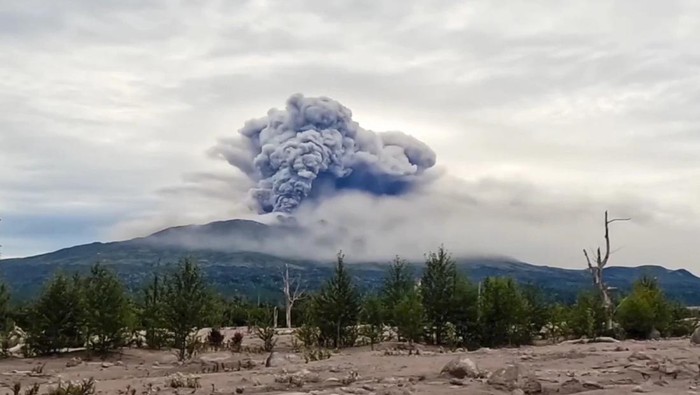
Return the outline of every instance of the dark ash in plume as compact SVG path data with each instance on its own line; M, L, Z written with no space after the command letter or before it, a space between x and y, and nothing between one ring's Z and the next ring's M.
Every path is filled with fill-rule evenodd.
M298 207L305 198L317 198L338 190L347 189L359 190L378 195L398 195L410 190L419 180L424 171L436 163L435 153L424 143L401 132L387 132L377 133L364 129L352 120L352 112L336 101L326 97L312 98L296 94L287 99L286 110L271 109L266 117L248 121L240 131L239 138L221 140L212 151L214 155L222 157L257 183L251 192L261 212L291 212Z

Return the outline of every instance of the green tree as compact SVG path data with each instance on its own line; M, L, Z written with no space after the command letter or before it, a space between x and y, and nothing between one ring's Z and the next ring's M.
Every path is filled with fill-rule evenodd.
M517 285L512 278L488 278L483 282L479 312L480 316L481 338L483 345L490 347L495 347L507 345L520 345L530 342L530 334L528 326L529 320L527 316L527 305L519 290Z
M335 348L353 346L357 337L356 326L360 310L360 297L356 287L344 264L344 256L341 251L337 256L337 262L334 276L330 278L314 298L313 307L313 318L320 331L320 341L325 344L331 344Z
M592 291L580 293L575 304L572 306L568 320L568 326L572 334L577 337L585 336L589 338L593 338L601 336L606 330L607 316L607 312L602 302L602 297L598 292Z
M384 326L386 319L385 309L381 299L375 295L371 295L366 297L363 303L360 316L360 320L363 325L361 334L369 339L371 348L373 351L375 345L383 340Z
M544 326L547 338L553 343L557 342L562 338L568 336L570 332L568 320L570 316L570 312L568 308L560 304L556 304L549 307L546 316Z
M527 284L519 286L520 293L524 300L526 310L525 314L528 319L530 333L539 333L548 322L549 320L549 316L552 310L550 305L547 301L544 294L540 288L532 284Z
M85 341L83 329L84 325L85 310L80 285L80 278L75 276L71 279L59 273L47 284L32 308L30 313L31 319L31 325L29 329L27 342L28 346L35 354L47 354L56 353L68 347L79 347L84 345Z
M628 336L639 339L647 338L654 329L666 334L672 320L672 310L671 305L664 295L656 280L648 277L643 277L635 283L631 294L622 300L616 312L617 320Z
M103 354L117 349L125 345L126 337L129 332L128 326L131 316L130 302L120 281L114 273L97 263L91 269L90 275L84 281L85 321L88 338L88 347L97 352Z
M421 299L421 295L416 289L410 289L403 297L399 303L395 306L393 315L395 318L398 331L400 337L408 341L412 350L414 342L419 342L424 333L425 315L423 304Z
M414 288L415 284L412 270L406 261L396 256L387 270L383 285L381 292L381 296L387 312L389 312L389 316L386 317L388 322L395 325L395 320L391 313L394 311L395 307L403 298L406 294Z
M3 334L11 329L11 318L10 299L10 295L9 291L4 283L0 283L0 333Z
M188 350L194 340L191 337L196 331L205 326L208 320L208 308L211 304L212 299L197 263L192 258L185 258L180 261L176 270L164 279L163 313L165 326L172 334L174 348L178 350L178 359L183 360L191 356Z
M445 326L449 320L452 307L454 292L457 280L457 272L455 262L442 245L437 252L430 252L427 257L426 264L426 268L421 280L421 285L422 299L427 320L431 329L431 336L437 344L442 344Z
M170 342L170 336L166 329L165 314L165 288L161 277L156 273L151 280L142 291L142 297L139 314L140 318L140 324L145 332L145 337L146 345L152 349L160 349Z
M472 349L479 346L478 304L478 289L463 276L458 274L456 280L451 302L451 309L449 315L449 322L454 323L457 339L457 343Z
M10 331L12 328L12 324L11 313L9 305L10 295L4 283L0 283L0 356L6 356L9 348L13 346L10 342Z

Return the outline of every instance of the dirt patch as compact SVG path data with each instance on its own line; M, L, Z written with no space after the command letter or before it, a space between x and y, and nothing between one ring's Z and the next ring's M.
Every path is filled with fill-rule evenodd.
M389 343L372 351L366 347L343 350L326 359L306 362L302 355L292 352L290 339L281 336L273 367L265 367L265 360L269 354L245 353L234 354L223 351L204 353L185 363L179 363L171 352L128 349L105 360L90 360L87 356L75 354L58 357L29 359L14 358L0 361L0 385L8 389L17 381L27 388L36 383L40 384L42 393L61 382L95 378L97 393L122 395L179 394L291 394L452 394L457 392L475 394L534 393L560 393L621 394L642 392L653 394L700 393L700 348L692 347L688 339L643 342L627 341L616 344L567 344L525 347L514 349L484 349L471 352L448 353L436 348L422 347L418 355L411 355ZM466 357L479 367L480 375L452 377L440 373L444 366L459 357ZM173 377L181 379L191 377L197 388L172 388Z

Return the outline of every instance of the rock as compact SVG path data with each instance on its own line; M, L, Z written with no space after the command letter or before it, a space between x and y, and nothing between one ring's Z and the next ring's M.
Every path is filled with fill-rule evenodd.
M599 390L605 389L602 385L592 382L582 382L578 379L572 378L561 384L558 392L561 394L571 394L588 391Z
M628 360L632 361L639 360L651 360L652 358L645 353L641 351L634 351L628 358Z
M71 368L69 367L74 367L79 365L82 364L82 359L79 357L73 357L75 358L71 358L67 363L66 361L66 367Z
M441 375L445 375L451 377L460 379L467 378L477 378L481 376L481 373L478 368L476 364L470 359L466 357L459 357L454 359L449 362L443 367L441 371Z
M114 366L112 363L108 362L103 362L101 365L102 368L108 368Z
M464 386L465 384L463 380L456 378L452 378L449 380L449 384L459 386Z
M583 384L579 379L571 378L560 385L558 393L563 394L573 394L581 392L587 391Z
M648 338L651 340L658 340L661 338L661 334L660 333L656 328L652 328L652 329L648 335Z
M236 387L235 389L235 393L238 394L243 394L245 390L245 388L243 387Z
M525 392L521 389L516 389L511 392L511 395L525 395Z
M700 327L699 327L695 329L690 339L691 344L698 345L700 345Z
M512 391L516 389L521 389L526 394L537 394L542 393L542 385L523 365L517 364L511 364L496 371L488 378L487 383L488 384L498 389L506 391Z
M660 364L658 369L661 373L674 376L676 379L680 371L679 369L672 361L668 360Z
M632 390L633 393L642 393L647 392L641 387L643 386L637 385Z
M539 394L543 393L543 389L542 385L539 380L533 377L527 377L521 389L522 389L525 394Z
M280 367L289 364L289 360L279 354L279 353L275 352L271 352L269 356L267 358L265 362L265 366L268 367Z

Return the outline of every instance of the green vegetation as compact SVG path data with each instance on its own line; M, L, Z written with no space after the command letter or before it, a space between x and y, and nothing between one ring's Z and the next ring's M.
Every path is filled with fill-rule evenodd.
M177 269L171 275L166 277L164 283L163 320L166 328L172 333L172 344L178 351L178 357L182 360L192 356L193 351L192 346L195 341L192 337L199 329L206 326L209 320L213 305L213 296L209 293L199 268L192 259L186 258L180 262Z
M581 293L573 304L557 303L547 298L537 287L520 284L512 278L493 276L475 284L459 272L453 259L444 247L427 255L420 282L414 277L411 267L398 257L387 267L380 289L364 292L358 285L352 266L346 265L342 253L338 254L333 275L315 292L308 293L294 305L295 346L311 353L330 348L353 347L360 335L372 346L390 337L409 342L410 350L417 341L455 348L518 346L531 343L542 336L557 341L568 338L609 336L639 338L689 335L694 327L689 310L667 298L655 278L643 277L636 281L630 293L615 298L615 325L612 330L606 329L606 315L599 293L593 290ZM242 333L227 341L217 327L246 326L262 340L267 352L275 347L277 317L284 310L285 302L281 296L276 303L260 301L254 303L241 297L227 298L213 291L199 264L191 258L184 258L166 274L154 273L139 292L129 292L116 274L107 266L95 264L87 275L58 273L46 284L38 297L26 306L12 306L8 289L0 283L0 331L5 351L17 322L27 333L25 352L29 355L42 355L58 353L70 348L83 348L101 354L117 351L124 346L174 349L180 359L191 358L204 344L216 348L225 347L233 352L241 351ZM210 326L214 329L199 340L195 335L199 329Z
M82 291L84 303L85 327L88 347L97 352L103 354L121 347L125 344L132 311L129 301L123 286L114 273L99 264L93 267L89 276L82 281Z
M320 329L319 340L323 346L337 348L350 346L354 345L358 334L356 328L361 307L361 296L352 279L344 262L344 254L338 253L335 274L313 298L311 315L312 322Z

